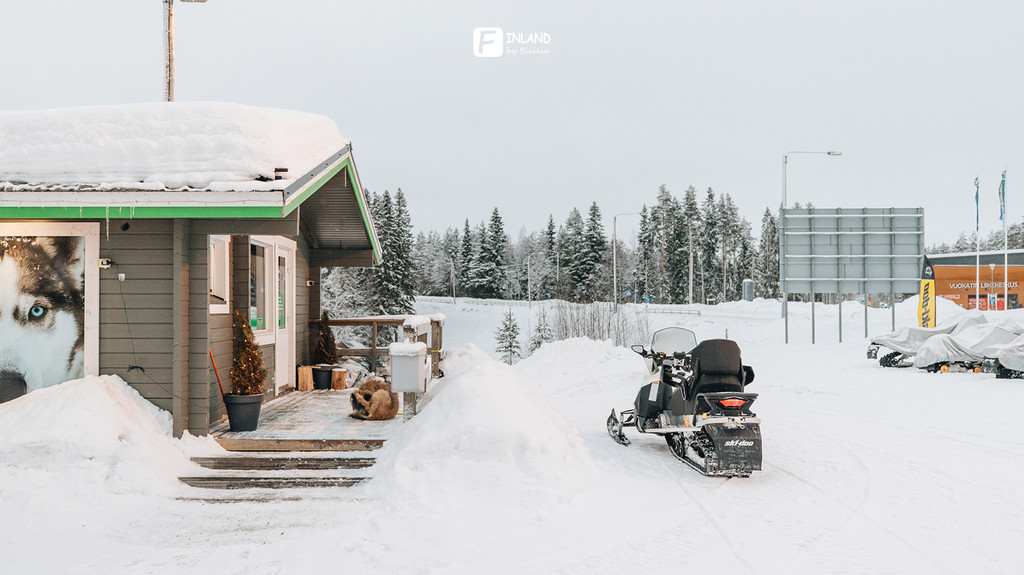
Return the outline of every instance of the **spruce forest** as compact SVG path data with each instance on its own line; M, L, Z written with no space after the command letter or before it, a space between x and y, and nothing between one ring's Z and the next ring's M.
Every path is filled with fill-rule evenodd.
M467 218L461 228L450 227L443 232L431 231L413 236L411 219L404 193L400 189L394 194L365 192L384 255L384 263L376 269L324 269L321 297L332 316L411 313L414 295L537 300L556 299L579 303L612 300L613 250L618 282L618 302L671 303L713 303L740 299L742 279L754 280L756 297L779 297L777 216L766 207L757 237L730 197L708 188L702 195L690 185L679 198L663 185L658 189L653 203L621 218L619 229L639 229L637 234L619 234L613 247L609 220L596 202L582 210L575 208L559 223L552 213L542 230L521 231L511 239L497 207L487 219L475 222Z

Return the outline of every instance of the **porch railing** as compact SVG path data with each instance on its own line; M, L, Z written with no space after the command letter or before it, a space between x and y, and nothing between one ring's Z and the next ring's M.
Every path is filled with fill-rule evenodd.
M431 377L437 378L440 374L439 364L443 356L443 330L444 320L443 316L395 315L371 316L355 318L331 319L326 323L333 327L369 327L371 331L370 348L337 348L340 356L368 356L372 367L375 371L378 357L390 356L387 346L377 347L379 327L395 327L401 335L399 341L412 342L422 342L426 345L431 358ZM320 320L310 320L309 324L319 338Z

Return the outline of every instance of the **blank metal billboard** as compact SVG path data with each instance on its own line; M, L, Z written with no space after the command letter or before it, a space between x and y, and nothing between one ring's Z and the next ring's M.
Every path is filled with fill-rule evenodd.
M787 293L909 293L918 292L924 247L924 221L923 208L811 208L782 210L781 262L782 289Z

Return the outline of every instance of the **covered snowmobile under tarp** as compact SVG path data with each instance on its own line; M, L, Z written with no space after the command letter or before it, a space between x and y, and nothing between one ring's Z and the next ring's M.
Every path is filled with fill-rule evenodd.
M882 336L875 337L871 342L867 351L867 358L872 359L878 358L878 348L883 347L892 351L879 359L879 363L884 367L909 367L912 363L913 358L924 343L934 336L943 334L954 335L971 326L988 322L980 312L972 310L964 313L953 320L944 323L934 328L904 327Z
M1009 343L1001 346L991 346L985 350L985 358L982 365L983 371L989 373L995 373L997 379L1024 379L1024 333Z
M935 371L973 371L980 372L982 363L985 357L990 357L1004 346L1014 341L1024 330L1021 326L1010 320L993 323L983 323L971 325L957 330L955 334L936 334L923 343L913 359L914 367Z

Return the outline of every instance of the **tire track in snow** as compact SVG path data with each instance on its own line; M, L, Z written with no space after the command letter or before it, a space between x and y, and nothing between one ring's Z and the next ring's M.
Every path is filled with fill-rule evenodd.
M937 562L930 556L923 552L910 542L885 526L878 523L868 515L862 512L860 507L854 508L821 488L816 484L787 469L775 464L768 465L782 472L807 485L838 504L850 510L871 525L899 542L908 549L915 553L933 567L938 572L954 574L954 572L943 565Z
M693 503L716 532L721 540L740 564L750 573L754 573L755 571L751 564L743 556L737 549L737 547L732 541L728 534L703 505L699 498L693 495L685 485L681 479L676 478L675 483L686 496ZM710 492L715 491L727 482L729 478L724 478L726 479L714 487ZM660 463L661 467L667 470L675 477L675 473L664 463Z

